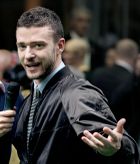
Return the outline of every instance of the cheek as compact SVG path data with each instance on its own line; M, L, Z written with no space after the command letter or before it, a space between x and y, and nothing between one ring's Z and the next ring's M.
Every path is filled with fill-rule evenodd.
M24 56L19 56L19 60L22 65L24 64Z
M22 55L19 53L18 52L19 61L21 62L23 59Z
M24 67L24 55L20 53L21 54L18 54L20 64Z
M43 51L40 53L41 54L37 56L40 58L40 62L41 61L43 66L48 65L50 62L54 62L55 57L56 59L56 54L55 49L48 49Z
M24 55L23 52L22 52L18 50L18 56L20 61L21 61Z

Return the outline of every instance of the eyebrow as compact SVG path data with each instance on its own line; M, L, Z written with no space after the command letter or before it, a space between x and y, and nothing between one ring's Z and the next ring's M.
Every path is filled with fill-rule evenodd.
M21 42L16 42L17 45L25 44L26 45L38 44L38 43L42 44L46 43L44 44L48 44L44 41L34 41L32 42L27 42L29 43Z

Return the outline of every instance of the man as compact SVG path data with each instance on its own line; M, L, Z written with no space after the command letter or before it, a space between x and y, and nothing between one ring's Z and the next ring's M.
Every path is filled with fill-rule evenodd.
M101 46L99 46L99 44L94 42L92 38L91 34L89 34L89 30L91 25L91 20L93 17L93 15L89 9L85 7L75 7L71 12L69 22L69 30L67 34L65 36L66 41L70 40L71 39L78 39L76 38L84 39L89 44L90 48L90 52L88 52L85 56L84 64L86 64L86 66L88 69L88 71L90 71L102 65L103 65L103 63L104 55L103 50Z
M12 52L11 52L8 50L4 49L0 49L0 80L4 80L2 81L6 80L4 79L4 75L5 71L6 71L12 68Z
M63 30L61 22L58 16L51 10L40 7L36 7L24 13L23 14L18 21L16 34L18 51L19 57L22 64L26 71L28 77L34 81L31 94L25 101L22 106L18 117L16 130L13 142L18 152L19 157L22 164L32 163L41 164L65 164L78 163L82 164L89 163L100 163L117 162L138 164L139 162L138 150L134 140L124 131L123 127L126 119L122 119L117 123L107 104L104 96L100 90L93 86L83 79L78 79L62 62L61 55L64 49L64 45L65 41L63 37ZM0 114L0 120L3 118L3 122L0 121L0 136L4 136L10 128L7 126L12 124L12 118L16 113L9 110Z
M133 75L134 66L136 58L137 57L139 52L137 43L131 39L127 38L126 38L119 40L116 45L117 58L114 65L111 68L107 67L99 68L96 70L91 74L91 78L89 80L90 82L98 87L103 91L107 98L112 111L115 115L118 120L122 117L126 118L127 122L125 126L126 130L134 137L133 133L134 129L136 130L137 124L134 124L137 115L135 115L134 108L135 104L133 96L135 96L131 93L130 93L133 87L134 83L134 73Z
M105 63L104 63L106 67L110 67L109 68L113 66L114 65L116 60L117 60L117 53L115 48L110 48L106 51L105 56Z
M4 164L8 164L9 162L11 151L11 134L10 132L5 135L5 136L0 138L0 163ZM8 83L7 83L0 81L0 111L2 111L4 109L5 99L7 92ZM17 101L15 105L16 105L16 111L18 111L20 106L21 106L22 100L23 102L23 97L20 95L19 94ZM13 118L12 122L14 120ZM12 126L8 127L11 128L11 127ZM2 122L2 117L1 120Z
M62 55L63 60L66 65L69 65L70 70L75 74L80 77L85 78L85 76L84 71L85 73L88 69L87 65L83 63L85 62L84 61L85 57L90 50L90 48L88 42L83 39L78 38L76 39L71 39L66 42L65 46L65 50Z
M91 77L91 83L92 83L102 89L109 100L111 101L112 97L113 95L114 97L114 92L116 92L120 86L124 84L132 78L134 65L136 58L138 54L138 46L136 42L130 39L126 38L125 39L121 39L116 45L117 60L116 58L115 63L112 68L105 67L107 68L102 68L96 69L93 73Z

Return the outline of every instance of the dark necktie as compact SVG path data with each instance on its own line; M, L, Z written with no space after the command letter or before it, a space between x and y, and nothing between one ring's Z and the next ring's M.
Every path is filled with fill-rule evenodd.
M29 141L30 135L32 128L33 122L34 114L36 107L37 104L40 96L40 91L38 89L34 89L33 97L31 107L28 121L27 128L27 150L29 147Z

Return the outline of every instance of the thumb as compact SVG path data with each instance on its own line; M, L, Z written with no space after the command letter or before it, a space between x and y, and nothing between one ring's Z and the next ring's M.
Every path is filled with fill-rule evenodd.
M124 130L124 125L126 121L126 120L127 119L124 118L120 119L117 123L117 127L116 125L115 131L122 134Z

